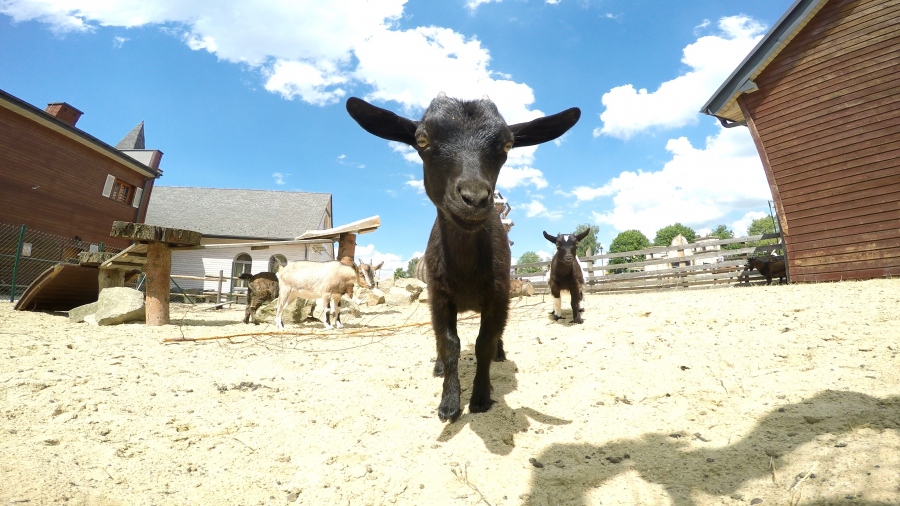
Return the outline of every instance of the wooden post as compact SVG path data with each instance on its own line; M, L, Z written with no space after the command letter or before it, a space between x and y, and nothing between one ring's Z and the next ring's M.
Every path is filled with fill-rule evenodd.
M98 290L101 291L105 288L110 287L124 287L125 270L110 268L100 268L98 278Z
M148 245L147 258L145 267L146 281L146 325L151 326L161 326L169 323L169 292L171 268L171 255L170 246L192 246L199 245L202 237L200 232L119 221L115 221L110 235L114 237L127 238Z
M341 260L348 256L352 262L355 258L356 234L344 233L339 236L339 244L337 256L336 260Z
M221 302L222 302L221 298L223 282L223 270L220 270L217 291L217 295L216 302L217 304Z
M594 292L594 271L593 269L595 260L590 258L589 263L588 280L586 280L588 283L588 292ZM589 247L586 251L586 256L589 257L593 256L593 250Z
M159 326L169 324L169 302L171 263L171 254L167 244L159 242L150 242L148 248L146 270L146 325L151 326Z

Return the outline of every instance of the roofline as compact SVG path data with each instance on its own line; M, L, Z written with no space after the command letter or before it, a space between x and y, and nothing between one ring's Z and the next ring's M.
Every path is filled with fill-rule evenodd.
M828 0L796 0L793 4L738 66L701 109L701 113L721 118L719 115L726 106L740 95L746 91L755 91L755 85L752 81L799 31L804 27L811 18Z
M32 120L75 141L124 165L148 178L156 178L162 175L162 170L152 168L143 164L102 141L81 130L67 124L26 102L0 89L0 106Z
M328 192L316 192L302 191L282 190L260 189L234 188L199 187L195 186L185 186L163 185L155 185L154 188L177 188L195 190L221 190L247 192L273 192L297 194L329 195L329 199L332 194Z

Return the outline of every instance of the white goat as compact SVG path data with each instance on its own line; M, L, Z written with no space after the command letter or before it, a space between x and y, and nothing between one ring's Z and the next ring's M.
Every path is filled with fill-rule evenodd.
M277 328L284 329L282 317L286 307L298 297L306 299L322 299L325 310L325 329L332 329L329 313L334 313L335 327L342 328L340 320L340 298L345 294L352 298L354 283L370 288L374 288L374 279L372 275L374 271L336 261L323 262L295 261L288 264L276 273L279 281L279 298L274 322Z

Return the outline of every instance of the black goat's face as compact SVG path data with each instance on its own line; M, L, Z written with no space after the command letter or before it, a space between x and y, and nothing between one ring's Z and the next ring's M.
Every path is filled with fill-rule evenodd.
M579 234L558 234L556 237L552 236L545 231L543 233L545 238L557 246L556 256L558 260L570 264L574 262L577 257L577 249L578 243L582 240L589 234L590 230L586 230Z
M558 114L523 123L508 126L492 101L486 97L480 100L466 101L450 98L442 93L433 100L420 121L413 121L372 105L358 98L350 98L347 102L347 111L365 130L379 137L409 144L415 148L423 161L424 185L428 197L440 211L459 227L466 230L474 230L489 217L497 215L493 207L493 193L500 170L507 158L507 153L514 147L529 146L553 140L563 134L577 122L580 116L580 110L573 108Z

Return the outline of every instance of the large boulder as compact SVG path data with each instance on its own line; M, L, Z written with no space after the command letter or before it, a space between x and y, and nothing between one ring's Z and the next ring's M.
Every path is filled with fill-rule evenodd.
M98 325L113 325L134 322L146 322L146 316L143 293L135 289L124 287L107 287L100 292L97 302L85 305L72 309L69 313L70 320L74 322L88 321Z
M309 300L300 298L296 298L284 311L283 318L283 323L302 323L312 316L316 307L316 300ZM261 323L273 323L279 300L278 298L259 307L255 315L257 320Z

